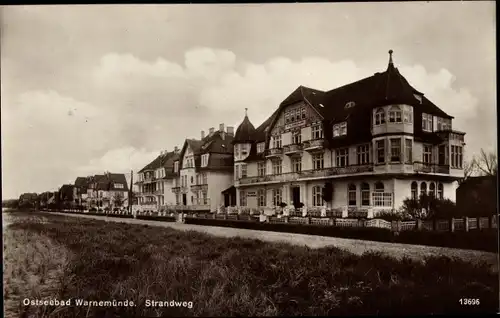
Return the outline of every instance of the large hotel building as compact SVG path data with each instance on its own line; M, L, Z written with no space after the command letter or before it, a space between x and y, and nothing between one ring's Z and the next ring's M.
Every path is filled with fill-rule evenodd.
M366 212L369 218L381 210L398 210L406 197L417 197L421 192L455 200L456 181L463 177L464 133L452 129L452 117L426 98L423 93L412 87L393 64L391 49L387 69L353 83L328 91L322 91L301 86L286 98L264 123L255 128L246 114L236 131L233 141L234 151L234 185L236 189L236 203L239 207L266 208L279 206L282 202L290 206L318 209L323 207L345 211L352 210Z

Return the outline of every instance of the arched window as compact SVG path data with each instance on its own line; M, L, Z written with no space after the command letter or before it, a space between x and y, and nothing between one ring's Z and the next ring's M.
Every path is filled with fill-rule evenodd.
M401 123L402 121L402 112L400 107L398 106L392 106L389 110L389 122L394 123Z
M416 198L417 200L418 190L418 186L417 182L413 181L415 182L412 182L411 187L411 198L415 200Z
M354 184L349 184L348 189L348 205L351 206L356 206L356 185Z
M364 206L370 206L370 187L368 183L362 183L361 188L361 205Z
M437 190L438 197L439 199L443 199L443 195L444 191L443 185L444 184L440 183L438 185L438 192Z
M430 196L435 197L436 195L436 191L435 184L433 181L431 184L430 182L429 189L429 194Z
M316 186L314 187L313 188L313 206L323 206L322 189L322 187L320 186Z
M422 182L421 185L421 190L420 195L426 194L427 192L427 184L424 182Z
M375 185L375 191L378 192L384 192L384 184L381 182L377 182Z
M375 125L378 125L385 124L385 110L382 108L380 108L376 111L375 116Z

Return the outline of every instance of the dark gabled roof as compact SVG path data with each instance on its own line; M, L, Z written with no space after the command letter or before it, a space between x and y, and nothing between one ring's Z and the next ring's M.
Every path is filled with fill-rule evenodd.
M87 177L77 177L74 183L75 186L78 187L85 187L87 185L88 181Z
M233 143L249 143L253 142L253 136L255 132L255 128L248 118L247 114L245 114L245 116L242 122L238 127L236 131L235 136L233 140Z
M139 173L149 170L155 170L162 167L167 167L168 165L167 163L171 161L173 156L179 156L173 151L171 152L164 152L162 153L147 165L140 170L139 169ZM173 160L172 162L172 167L173 165Z
M91 178L91 183L95 184L95 190L110 191L128 191L128 184L126 179L125 174L117 173L107 173L103 175L96 175ZM124 188L115 187L115 184L122 184Z
M233 144L234 137L224 132L216 131L215 132L207 136L201 140L191 139L186 139L186 140L177 160L181 161L188 146L190 147L193 152L196 169L201 167L201 155L209 153L212 154L219 154L226 155L231 161L233 157ZM228 164L227 160L220 160L212 155L210 155L208 165L202 169L225 169ZM229 164L232 168L232 161Z

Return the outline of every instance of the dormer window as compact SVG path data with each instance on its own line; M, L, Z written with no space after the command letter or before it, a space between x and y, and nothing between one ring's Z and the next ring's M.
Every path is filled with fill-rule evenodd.
M335 124L333 127L333 137L336 137L343 136L347 135L347 122L341 122L343 123Z
M263 153L265 149L265 143L261 142L262 143L258 143L257 146L257 153Z
M174 171L176 174L179 170L179 161L175 161L174 164Z
M375 125L378 125L385 124L385 110L382 108L380 108L376 111L375 116Z
M302 107L287 109L284 114L285 122L287 124L295 122L305 118L306 116L306 110L304 106L300 106Z
M432 132L433 118L434 117L430 114L423 113L422 116L422 130L425 131Z
M201 157L201 165L202 167L206 167L208 165L209 155L210 154L203 154Z
M349 103L348 101L345 105L346 110L347 109L355 106L355 102L351 101Z
M414 94L415 100L416 98L421 105L422 103L422 96L417 94Z
M121 189L125 188L124 187L124 185L120 183L114 183L114 188Z
M392 123L402 123L402 112L400 107L398 106L392 106L389 110L389 122Z

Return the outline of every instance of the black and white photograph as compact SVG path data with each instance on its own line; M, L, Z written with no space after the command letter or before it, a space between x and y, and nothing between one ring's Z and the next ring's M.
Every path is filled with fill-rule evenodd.
M495 1L404 1L394 2L246 3L35 5L0 5L1 148L4 317L197 317L423 315L499 314L498 158Z

